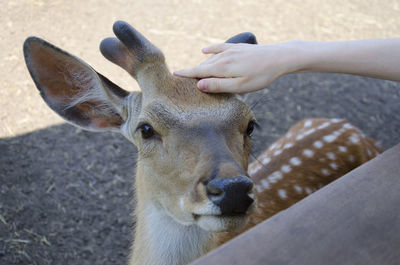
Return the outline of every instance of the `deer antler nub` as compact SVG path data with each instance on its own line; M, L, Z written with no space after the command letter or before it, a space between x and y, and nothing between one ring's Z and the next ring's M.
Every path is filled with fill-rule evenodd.
M160 64L164 64L165 60L162 52L133 27L123 21L116 21L113 26L113 30L117 38L107 38L102 41L100 45L100 51L107 59L123 68L135 78L137 79L137 75L143 65L150 63Z

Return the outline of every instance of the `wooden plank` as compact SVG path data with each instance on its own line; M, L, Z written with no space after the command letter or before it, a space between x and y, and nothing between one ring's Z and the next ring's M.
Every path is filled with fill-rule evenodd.
M356 265L361 264L400 264L400 144L351 172L284 211L283 211L193 263L193 265L230 264L250 265L269 264L277 265L302 264L306 265L319 264L329 265L346 264Z

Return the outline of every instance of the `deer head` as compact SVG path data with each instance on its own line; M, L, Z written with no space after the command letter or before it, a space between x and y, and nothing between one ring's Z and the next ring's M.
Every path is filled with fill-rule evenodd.
M162 52L137 31L125 22L119 21L114 24L113 30L117 38L108 38L102 41L100 49L104 56L130 73L138 81L142 92L128 92L122 89L100 74L80 59L36 37L29 37L24 44L24 55L30 73L45 102L58 114L67 121L84 129L98 131L119 131L137 147L139 155L136 174L137 214L147 211L148 207L165 213L178 223L186 226L196 225L207 231L227 231L237 229L245 224L254 206L253 183L246 174L251 146L251 135L254 125L254 117L249 107L234 95L222 94L206 94L196 90L196 80L176 77L169 72ZM227 41L233 43L243 42L255 43L254 35L248 33L235 36Z

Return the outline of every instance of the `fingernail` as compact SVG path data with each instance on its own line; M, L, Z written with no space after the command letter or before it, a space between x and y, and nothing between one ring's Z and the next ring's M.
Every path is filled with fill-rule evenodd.
M172 74L180 76L181 74L181 70L176 70L172 72L174 73Z
M208 91L206 86L206 82L202 80L200 80L197 84L198 89L202 91L206 92Z

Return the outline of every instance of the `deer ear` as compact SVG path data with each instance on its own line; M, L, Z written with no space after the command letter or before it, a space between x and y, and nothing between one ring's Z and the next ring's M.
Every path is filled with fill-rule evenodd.
M253 33L249 32L245 32L236 35L227 40L226 43L244 43L253 44L257 44L256 36Z
M29 37L24 44L24 54L26 63L31 76L45 101L49 106L52 109L63 118L73 124L85 129L98 131L105 130L118 130L124 122L126 118L124 102L129 93L119 87L97 72L87 64L78 58L68 53L37 37Z

